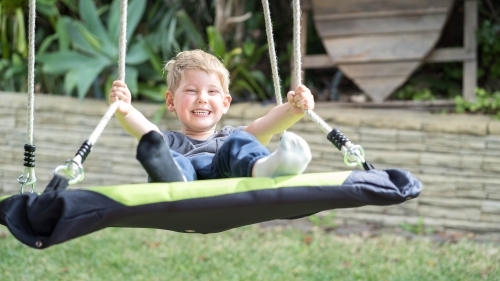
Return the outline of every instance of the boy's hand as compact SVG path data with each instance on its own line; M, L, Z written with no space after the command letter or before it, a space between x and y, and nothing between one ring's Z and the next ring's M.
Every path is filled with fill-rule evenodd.
M121 100L122 101L120 105L117 109L117 113L118 112L124 115L127 115L130 111L132 107L131 104L131 94L127 86L124 82L119 80L115 80L112 85L109 96L109 103L111 104L119 100Z
M307 109L313 110L315 104L313 95L307 87L303 85L299 85L295 90L296 91L289 91L287 94L287 99L288 101L292 106L294 113L303 113L303 110L309 110Z

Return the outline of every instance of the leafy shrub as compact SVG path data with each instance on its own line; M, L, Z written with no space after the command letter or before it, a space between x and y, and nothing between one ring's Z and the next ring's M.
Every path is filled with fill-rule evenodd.
M66 16L59 18L56 35L57 39L62 42L70 42L72 49L63 45L58 51L44 53L43 47L37 55L37 61L43 63L42 72L64 76L64 91L68 96L76 89L79 98L84 98L94 82L99 81L105 81L109 84L116 76L118 56L118 43L120 14L120 0L114 0L109 8L106 20L102 20L98 11L93 1L79 1L79 13L81 20L72 19ZM131 0L128 8L130 12L127 15L127 32L126 37L129 44L126 57L126 75L125 80L132 93L137 93L138 76L139 70L135 67L148 60L146 43L139 37L131 38L145 10L145 2L140 0ZM47 38L47 40L54 40L54 38Z
M455 96L455 111L458 113L467 113L465 112L478 113L491 114L495 115L495 118L500 119L500 90L493 92L488 91L483 88L476 88L476 97L475 101L471 102L464 99L460 96Z

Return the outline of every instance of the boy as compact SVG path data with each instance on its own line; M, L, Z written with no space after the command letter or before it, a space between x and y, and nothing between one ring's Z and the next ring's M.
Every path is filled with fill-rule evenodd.
M226 126L220 131L216 131L216 125L229 108L232 99L229 92L229 72L216 57L201 50L182 51L173 59L166 63L164 70L167 74L166 106L170 112L175 112L182 125L182 132L162 131L131 105L131 95L125 83L121 81L114 81L109 97L109 102L122 101L115 114L119 122L126 131L139 140L149 137L157 137L161 134L168 145L163 156L166 160L154 165L162 165L162 169L169 175L167 181L207 179L235 177L273 177L299 174L304 171L311 159L311 152L305 140L292 133L287 133L282 136L279 147L276 151L270 154L266 147L272 136L289 128L304 116L303 109L314 109L314 99L308 88L300 85L295 91L290 91L287 96L288 103L272 108L265 116L254 121L246 127L236 127Z

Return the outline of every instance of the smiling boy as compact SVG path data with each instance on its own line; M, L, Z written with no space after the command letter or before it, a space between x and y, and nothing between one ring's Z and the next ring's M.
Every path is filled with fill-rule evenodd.
M169 131L162 131L131 105L131 94L126 84L121 81L114 81L109 96L109 102L122 101L115 114L119 122L126 131L139 140L148 134L161 133L170 153L166 155L170 160L165 163L164 172L181 174L184 180L210 179L234 177L272 177L301 174L311 160L311 153L306 141L294 133L288 132L282 136L278 149L271 154L266 147L274 134L278 134L289 128L304 116L303 109L314 109L314 98L307 87L301 86L287 94L288 102L273 108L264 116L255 120L247 126L236 127L226 126L217 132L216 125L229 109L232 100L229 90L229 72L216 57L201 50L183 51L166 64L164 69L167 74L168 89L166 93L166 104L169 111L176 114L182 125L181 132Z

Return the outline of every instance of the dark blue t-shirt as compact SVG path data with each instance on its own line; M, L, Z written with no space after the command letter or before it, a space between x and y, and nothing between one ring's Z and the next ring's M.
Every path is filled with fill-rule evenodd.
M193 139L179 132L173 131L162 131L166 142L169 146L171 150L175 151L188 157L206 153L213 154L220 148L229 135L237 131L243 131L245 128L245 126L234 127L230 126L224 126L220 131L216 131L211 137L206 140L199 140Z

